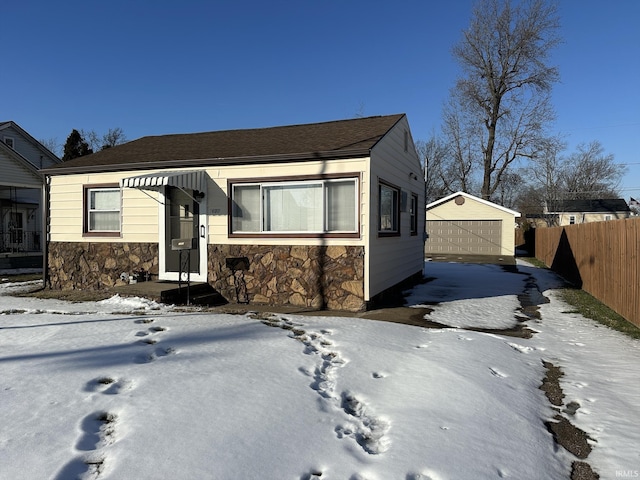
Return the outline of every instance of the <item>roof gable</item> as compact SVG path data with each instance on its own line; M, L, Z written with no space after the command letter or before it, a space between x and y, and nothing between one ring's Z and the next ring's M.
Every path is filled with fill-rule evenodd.
M76 171L104 171L155 167L162 168L181 166L265 161L296 160L343 157L367 154L376 144L405 114L361 118L321 123L240 130L233 130L145 137L92 154L67 161L45 171L52 174Z
M43 168L43 159L46 158L44 165L49 164L56 164L61 162L61 159L59 158L26 131L13 121L0 122L0 132L14 136L19 136L21 140L15 141L14 148L22 157L36 168Z
M454 193L433 202L429 203L426 207L427 210L442 204L446 203L459 196L463 196L464 197L478 202L483 204L500 210L506 213L512 214L515 217L519 217L522 215L518 212L505 207L461 191L459 191Z

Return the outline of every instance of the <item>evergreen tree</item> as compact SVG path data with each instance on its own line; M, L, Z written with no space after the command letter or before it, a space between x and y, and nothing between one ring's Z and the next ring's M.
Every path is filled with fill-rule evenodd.
M79 157L93 153L93 150L89 147L88 143L84 140L81 134L75 129L73 129L66 142L64 146L64 151L62 159L64 161Z

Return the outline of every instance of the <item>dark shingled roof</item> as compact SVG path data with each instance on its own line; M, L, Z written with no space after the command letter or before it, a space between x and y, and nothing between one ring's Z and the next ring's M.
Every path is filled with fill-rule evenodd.
M89 155L69 160L42 172L49 174L55 174L159 168L216 165L339 158L367 155L371 149L405 114L397 114L319 123L255 129L233 130L145 137Z
M624 199L593 199L591 200L567 200L554 204L550 204L548 208L549 212L555 213L566 212L573 212L580 213L582 212L597 213L626 212L630 210Z

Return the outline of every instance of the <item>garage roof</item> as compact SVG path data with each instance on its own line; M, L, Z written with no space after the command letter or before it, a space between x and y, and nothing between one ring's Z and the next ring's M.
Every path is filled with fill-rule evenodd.
M520 217L521 215L519 212L512 210L500 205L480 198L461 191L459 191L428 204L426 207L427 210L447 202L459 196L460 196L477 201L486 205L492 207L499 209L507 213L511 214L515 217Z

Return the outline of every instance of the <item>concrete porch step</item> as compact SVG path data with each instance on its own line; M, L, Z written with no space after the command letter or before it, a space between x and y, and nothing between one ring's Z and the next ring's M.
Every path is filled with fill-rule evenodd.
M177 282L163 281L147 281L113 287L110 291L125 296L139 296L163 303L172 304L184 304L188 303L197 305L218 306L228 303L226 299L210 285L204 282L192 282L187 289L187 283L180 284Z

